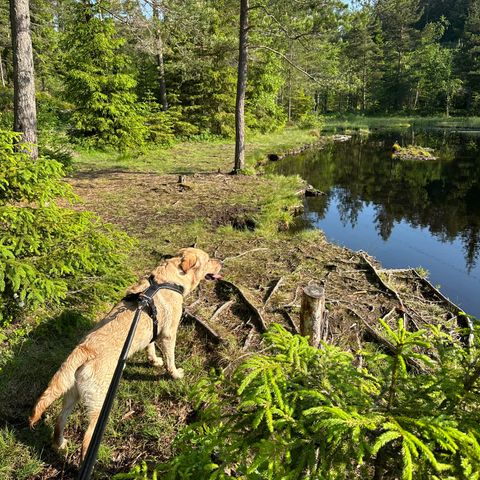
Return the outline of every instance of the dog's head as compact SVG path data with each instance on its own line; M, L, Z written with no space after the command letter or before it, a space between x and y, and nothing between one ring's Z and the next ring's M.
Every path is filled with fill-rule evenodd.
M220 272L222 265L220 260L210 258L208 254L201 249L193 248L185 248L179 251L179 256L172 259L175 263L177 267L177 282L183 286L187 293L196 288L202 279L213 280L221 278Z

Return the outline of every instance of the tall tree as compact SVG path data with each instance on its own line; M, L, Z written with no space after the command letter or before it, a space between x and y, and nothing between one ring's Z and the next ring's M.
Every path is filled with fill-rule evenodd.
M245 165L245 98L247 83L248 53L248 22L249 0L240 0L240 13L239 44L238 72L237 81L236 103L235 116L235 146L234 171L237 172L243 169Z
M76 23L71 25L65 40L66 51L65 58L65 95L76 106L72 119L77 133L85 137L98 146L113 146L123 150L137 146L144 142L145 128L137 108L134 90L136 82L128 70L130 63L128 58L122 53L121 48L125 42L123 38L118 38L114 23L110 18L101 18L97 5L79 4L74 6L75 13L72 20Z
M161 28L161 12L160 5L158 0L153 0L152 5L154 25L155 39L155 53L157 64L158 80L159 86L160 102L164 111L168 110L168 105L166 85L165 77L164 56L163 54L164 50Z
M415 27L422 15L423 11L419 0L379 0L376 5L376 12L381 22L383 34L385 41L384 45L385 67L385 107L392 108L396 111L405 107L412 88L408 62L409 53L413 51L417 45L420 33Z
M10 16L12 36L14 85L14 130L22 134L22 141L32 144L31 154L32 158L38 158L37 137L37 128L35 94L34 67L30 23L29 0L10 0Z
M465 25L463 55L463 63L462 68L464 75L467 92L467 108L471 113L480 114L480 0L471 0Z

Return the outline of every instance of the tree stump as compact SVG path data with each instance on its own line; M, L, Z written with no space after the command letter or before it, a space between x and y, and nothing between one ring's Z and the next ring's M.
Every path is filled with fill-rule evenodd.
M326 338L328 327L325 314L325 292L323 287L317 284L312 284L303 288L300 316L300 333L304 336L309 336L309 344L318 349L321 340Z

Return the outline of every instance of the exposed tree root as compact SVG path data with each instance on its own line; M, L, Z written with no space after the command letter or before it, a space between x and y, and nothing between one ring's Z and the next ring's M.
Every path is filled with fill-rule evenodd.
M183 317L184 321L194 324L199 330L205 334L208 340L217 345L224 342L224 339L213 329L204 321L199 318L191 313L185 310Z
M247 297L243 290L238 286L231 282L221 279L223 280L218 280L218 283L230 289L241 299L251 312L253 314L251 319L259 333L264 333L267 329L266 324L260 311Z

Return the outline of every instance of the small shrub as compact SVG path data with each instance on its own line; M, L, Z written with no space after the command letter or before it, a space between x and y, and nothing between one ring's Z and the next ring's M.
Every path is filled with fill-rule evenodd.
M145 107L144 116L149 134L149 140L157 144L169 146L179 139L186 139L198 133L198 128L182 119L182 110L178 107L172 107L167 111L162 111L159 105L155 103L150 103Z
M56 202L75 199L70 186L61 180L64 174L63 166L57 161L42 156L34 162L28 154L26 145L20 145L18 151L14 151L14 144L19 138L18 134L0 130L0 325L4 325L20 315L41 306L52 306L73 298L89 296L89 301L108 298L112 293L124 287L130 278L124 265L127 250L131 245L131 239L103 222L93 213L76 211L61 206Z
M321 130L324 126L325 122L323 117L313 112L308 112L301 115L297 123L298 126L303 129L314 129Z
M169 479L323 479L357 479L374 478L413 480L422 479L480 478L480 453L479 402L480 352L479 343L466 350L457 338L434 326L411 333L406 330L401 319L396 330L381 320L382 333L394 347L395 355L387 355L374 349L362 352L363 366L357 368L353 354L325 344L320 350L309 346L305 337L290 334L281 326L273 325L264 337L266 353L252 355L237 368L231 379L216 376L200 381L192 395L198 408L203 407L197 421L186 428L176 439L177 456L157 469L158 477ZM144 465L132 478L148 478ZM417 372L407 365L419 365Z

